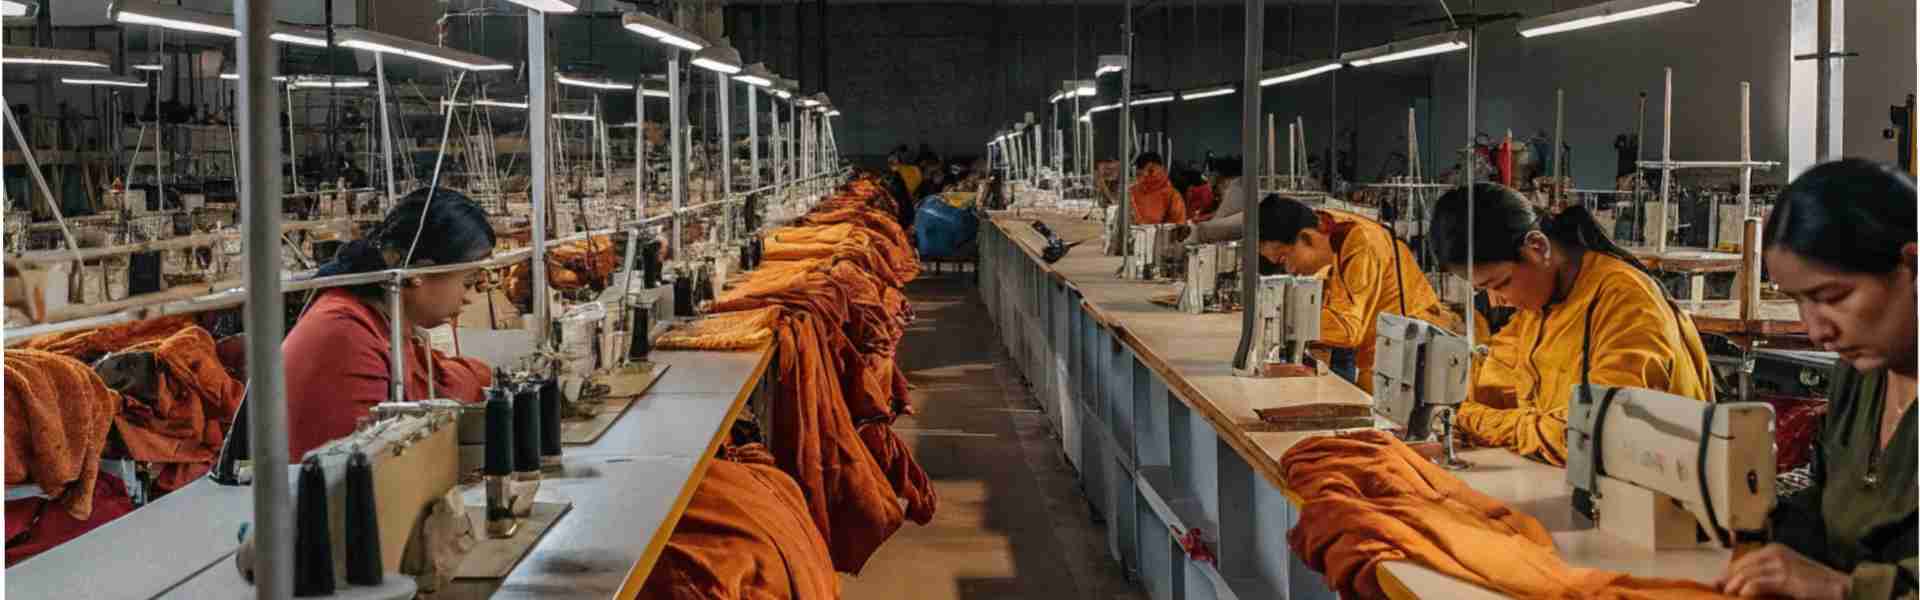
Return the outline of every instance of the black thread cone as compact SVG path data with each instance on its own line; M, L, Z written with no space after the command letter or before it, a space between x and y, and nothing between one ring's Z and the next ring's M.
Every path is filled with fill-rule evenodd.
M631 307L629 316L632 326L627 357L630 361L643 361L647 359L651 350L650 332L652 327L651 320L651 307L646 305L636 305Z
M384 570L378 521L377 501L370 462L364 452L356 450L348 460L345 477L346 490L344 539L346 555L346 579L349 584L363 586L377 586L383 583Z
M561 440L561 390L557 379L547 378L539 380L540 424L541 422L540 452L543 457L557 457L562 455Z
M299 597L330 595L335 589L326 479L318 456L311 456L304 461L299 475L294 556L294 596Z
M500 386L487 389L485 451L484 474L492 476L505 476L513 473L513 445L514 423L511 397Z
M695 289L690 274L683 273L677 276L673 282L674 296L674 306L675 316L682 317L691 317L695 315L693 294Z
M513 401L513 463L515 472L527 472L540 470L541 429L540 424L539 391L537 386L530 384L522 384L515 393Z
M238 466L241 461L250 461L250 431L249 419L250 387L248 397L244 397L235 414L217 460L208 476L217 483L230 486L241 484Z
M644 288L654 288L660 286L662 273L662 261L660 255L662 247L658 241L650 240L642 246L642 261L644 284Z

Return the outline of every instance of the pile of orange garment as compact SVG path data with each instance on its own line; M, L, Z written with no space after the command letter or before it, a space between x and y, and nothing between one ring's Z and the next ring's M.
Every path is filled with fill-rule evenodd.
M1446 575L1517 598L1656 600L1698 600L1724 598L1707 585L1696 582L1632 577L1621 573L1569 566L1557 553L1548 532L1537 520L1474 490L1384 431L1365 431L1346 436L1312 438L1289 449L1280 461L1286 484L1298 502L1300 519L1287 538L1292 550L1345 598L1385 598L1375 571L1385 561L1410 561Z
M571 290L589 287L604 289L611 281L611 276L618 264L615 244L609 236L599 235L581 240L550 246L547 258L548 279L550 287L561 290ZM518 263L509 269L506 281L508 298L515 302L524 303L530 300L531 270L527 263Z
M930 482L890 424L904 409L907 387L893 360L907 320L903 282L874 272L878 268L900 276L891 259L858 250L849 240L869 242L889 236L849 221L834 231L815 226L777 229L770 236L768 261L740 278L710 306L713 315L658 340L660 348L748 348L764 334L775 340L779 384L772 406L772 453L781 469L794 476L806 497L808 510L828 546L837 570L857 573L874 551L909 517L922 524L930 522L937 501ZM782 238L811 244L823 239L837 240L828 251L815 256L772 257L773 240ZM843 193L830 211L879 209ZM904 271L909 278L919 272L916 262Z
M5 484L35 484L76 519L87 520L93 512L93 496L101 459L113 421L120 409L121 399L84 363L62 354L30 349L10 349L4 352Z
M799 600L826 600L840 598L840 585L824 539L809 519L805 497L790 477L775 467L773 458L764 447L756 444L729 448L725 459L712 461L637 598L648 600L702 600L716 598L777 598Z
M832 225L786 227L766 234L764 245L764 259L769 262L821 259L847 260L880 277L890 286L900 287L918 275L916 263L911 261L912 253L870 229L851 222Z
M159 367L151 398L128 395L115 426L129 458L154 466L153 488L160 493L178 489L205 474L215 460L246 391L245 384L231 377L218 360L213 339L205 330L189 326L164 339L145 342L125 348L122 352L152 352Z
M185 315L175 315L118 325L79 331L38 336L22 342L18 347L61 354L90 364L108 353L115 352L139 343L163 339L183 329L195 326L193 319Z

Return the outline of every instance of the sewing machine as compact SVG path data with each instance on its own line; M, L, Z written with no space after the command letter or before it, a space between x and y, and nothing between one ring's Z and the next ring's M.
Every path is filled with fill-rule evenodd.
M1376 358L1373 376L1373 413L1405 428L1403 439L1408 441L1425 440L1437 432L1445 451L1435 462L1450 468L1463 469L1472 466L1457 457L1453 443L1452 415L1466 398L1472 353L1465 339L1431 323L1382 312L1376 319Z
M1132 225L1129 237L1130 241L1123 269L1123 279L1148 280L1174 277L1179 267L1184 265L1182 255L1186 247L1174 241L1173 233L1177 225L1170 224Z
M1256 312L1247 367L1238 369L1239 375L1253 377L1273 377L1289 370L1278 367L1286 365L1307 365L1307 345L1318 339L1321 331L1322 281L1306 276L1277 275L1260 277L1256 299L1248 303ZM1311 374L1322 374L1325 365L1311 367Z
M1238 271L1241 256L1239 241L1208 244L1191 244L1186 246L1186 265L1179 303L1180 310L1192 314L1201 314L1211 311L1228 311L1239 305Z
M1567 420L1567 480L1575 489L1574 507L1594 517L1600 529L1641 547L1655 549L1694 547L1699 530L1717 544L1730 547L1741 532L1763 531L1775 500L1774 412L1769 404L1757 402L1710 403L1647 389L1575 384Z

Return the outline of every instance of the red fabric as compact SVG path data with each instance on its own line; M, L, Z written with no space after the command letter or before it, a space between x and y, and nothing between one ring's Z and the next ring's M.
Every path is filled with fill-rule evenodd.
M1823 399L1765 394L1758 394L1759 399L1773 406L1776 419L1775 428L1777 473L1784 473L1808 463L1812 458L1812 444L1819 433L1828 409L1828 401Z
M1195 222L1207 221L1212 219L1218 207L1217 200L1210 183L1199 183L1188 188L1185 199L1190 221Z
M5 563L8 567L56 547L133 511L134 507L124 484L111 474L101 473L94 482L92 512L87 518L79 519L53 505L51 500L41 497L23 498L5 501L5 513L7 542Z
M323 291L283 342L290 441L291 458L296 461L313 448L352 432L360 419L368 415L372 406L389 399L389 336L386 316L345 288ZM443 355L416 339L409 339L404 396L408 401L428 398L427 359L434 360L435 396L471 403L481 401L483 389L492 383L489 366L476 359Z

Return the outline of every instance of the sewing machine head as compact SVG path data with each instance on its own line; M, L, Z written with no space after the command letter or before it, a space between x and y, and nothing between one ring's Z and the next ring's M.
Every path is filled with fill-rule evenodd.
M1575 384L1567 419L1567 478L1575 490L1575 508L1592 515L1601 528L1647 548L1689 547L1696 544L1696 527L1717 543L1731 546L1731 534L1764 530L1775 499L1775 462L1772 406L1759 402L1710 403L1647 389Z
M1471 367L1471 352L1465 339L1431 323L1388 313L1377 315L1375 344L1376 359L1373 377L1374 413L1404 427L1406 440L1420 440L1429 437L1437 420L1445 420L1450 410L1435 410L1457 406L1464 401Z
M1131 226L1130 242L1124 268L1124 279L1150 280L1176 276L1179 268L1184 267L1184 246L1174 241L1174 231L1179 226L1172 224L1149 224Z
M1248 366L1242 370L1244 375L1267 376L1270 365L1305 364L1307 345L1317 340L1321 332L1322 281L1308 276L1277 275L1260 277L1257 297L1246 304L1257 311Z
M1193 314L1201 314L1211 311L1227 311L1238 305L1238 291L1237 278L1240 259L1239 241L1208 244L1193 244L1186 247L1185 281L1179 300L1181 311Z

